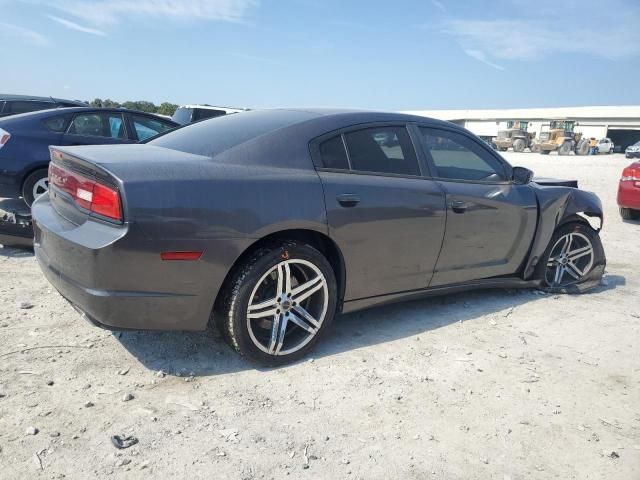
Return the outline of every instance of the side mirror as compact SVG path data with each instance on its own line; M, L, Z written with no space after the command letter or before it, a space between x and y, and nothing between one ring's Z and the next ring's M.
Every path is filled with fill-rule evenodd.
M515 184L520 185L524 185L528 184L533 180L534 172L526 168L522 167L513 167L512 172L512 179Z

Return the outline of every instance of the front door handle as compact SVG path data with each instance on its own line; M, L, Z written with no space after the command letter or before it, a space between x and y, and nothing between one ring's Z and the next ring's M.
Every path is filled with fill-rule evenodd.
M346 207L353 207L357 205L360 201L360 197L358 195L350 194L340 194L336 197L338 202L341 206Z
M467 202L461 201L452 201L450 205L452 209L455 213L463 213L467 210L468 206Z

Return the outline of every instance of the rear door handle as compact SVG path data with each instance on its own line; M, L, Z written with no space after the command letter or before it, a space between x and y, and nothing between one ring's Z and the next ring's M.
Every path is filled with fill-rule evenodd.
M467 202L461 201L452 201L450 205L452 209L455 213L463 213L467 210L468 206Z
M352 194L339 194L336 198L339 203L344 207L353 207L357 205L360 201L360 197L358 195Z

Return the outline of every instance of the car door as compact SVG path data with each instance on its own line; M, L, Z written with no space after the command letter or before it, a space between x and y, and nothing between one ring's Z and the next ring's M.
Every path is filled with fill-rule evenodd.
M445 204L442 189L434 182L421 176L421 169L409 131L404 124L362 126L330 134L312 143L312 154L324 189L329 233L342 252L346 269L345 301L399 292L426 288L432 275L444 234L445 218Z
M425 126L417 127L425 156L433 177L444 190L446 197L446 230L440 254L430 286L436 286L459 283L485 278L517 273L527 254L535 233L537 218L537 203L535 193L530 185L516 185L511 180L511 167L500 157L472 136L459 131Z
M130 139L122 113L118 112L83 111L75 113L63 137L63 145L83 145L106 144L133 143L135 141Z

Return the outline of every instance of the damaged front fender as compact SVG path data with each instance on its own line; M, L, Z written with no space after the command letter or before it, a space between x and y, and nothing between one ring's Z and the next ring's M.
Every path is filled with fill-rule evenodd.
M581 216L599 219L599 225L595 230L599 232L603 224L603 209L600 199L593 193L573 188L559 187L539 187L535 189L538 201L539 211L538 224L528 261L525 266L523 276L525 280L531 279L539 262L543 255L556 229L561 225L574 220L579 220ZM589 223L586 219L582 221Z

